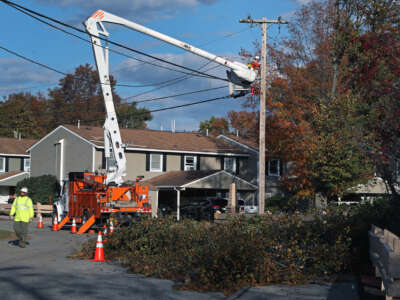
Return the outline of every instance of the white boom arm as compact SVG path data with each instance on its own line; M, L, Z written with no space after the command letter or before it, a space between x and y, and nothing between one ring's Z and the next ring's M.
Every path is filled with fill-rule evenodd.
M91 17L89 17L85 24L88 31L95 30L87 28L95 28L98 23L105 32L102 22L107 22L122 25L134 30L153 37L187 51L229 68L232 70L233 74L229 75L229 80L236 84L244 86L248 86L255 81L257 75L255 71L251 69L245 64L229 60L213 54L166 35L133 22L101 10L97 10Z
M112 97L109 75L108 58L108 47L102 47L100 35L107 37L109 34L104 27L103 22L112 23L122 25L134 30L153 37L170 44L224 66L230 68L231 72L227 71L229 81L239 86L248 87L254 82L257 76L256 72L243 63L232 61L213 54L148 28L133 22L104 11L99 9L90 17L85 22L86 31L90 34L95 58L103 93L107 115L104 127L104 137L105 157L111 162L111 166L107 166L107 183L114 182L118 184L122 183L126 172L126 160L122 143L118 124ZM110 156L110 145L112 150L114 159L109 160Z
M105 104L106 116L104 127L104 144L105 156L107 160L107 169L106 183L115 182L118 186L123 182L123 178L126 174L126 160L115 109L113 101L111 85L109 76L108 53L108 48L106 47L103 49L99 35L103 35L107 37L108 33L100 22L99 24L102 30L100 32L95 22L88 22L93 18L89 18L89 20L85 23L86 29L90 34L97 68ZM110 152L110 146L112 150L112 156Z

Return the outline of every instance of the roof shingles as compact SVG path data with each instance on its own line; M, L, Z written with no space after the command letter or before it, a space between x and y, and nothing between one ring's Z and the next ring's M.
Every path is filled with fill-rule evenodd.
M0 137L0 153L3 154L8 154L13 155L11 154L24 155L29 155L26 151L28 148L36 142L36 140L32 139L20 139L10 138Z
M242 149L223 140L194 133L184 132L180 132L160 131L144 129L121 129L121 136L123 141L127 146L127 148L137 148L173 151L207 152L214 153L226 153L247 154L247 152ZM69 125L65 125L65 127L98 146L104 146L104 133L103 128L99 127L82 126L78 127Z

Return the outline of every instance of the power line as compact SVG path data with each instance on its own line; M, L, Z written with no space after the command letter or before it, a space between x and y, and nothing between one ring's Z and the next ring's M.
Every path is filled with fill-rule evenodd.
M95 37L114 45L141 55L157 60L186 70L211 78L224 81L228 81L227 79L221 78L213 75L207 74L203 72L168 61L154 56L132 48L113 41L107 39L100 36L99 37L95 36ZM40 16L40 17L51 21L58 24L72 29L81 33L87 34L91 36L91 34L84 31L76 27L62 22L56 19L47 16L22 6L10 1L6 0L0 0L11 7L15 8L19 8L23 10L35 15Z
M178 94L166 96L155 98L147 99L138 101L134 101L131 103L136 103L136 104L153 101L161 100L169 98L182 96L194 94L199 93L206 92L214 90L223 89L221 88L226 88L229 86L220 86L220 87L205 89L189 92Z
M77 80L89 82L89 80L72 75L56 69L47 65L32 59L25 56L0 45L0 49L1 49L9 53L29 62L35 64L52 71L65 76L71 75L73 78ZM130 85L124 84L115 84L115 86L130 87L142 87L140 86ZM103 83L99 82L98 84L105 85L109 85L111 84Z
M157 90L159 90L172 85L182 82L190 78L192 76L190 75L185 75L187 76L182 76L171 80L171 82L163 85L144 92L143 92L130 96L123 98L126 100L131 98L135 98L143 95L148 94ZM206 70L207 71L209 71L213 69L221 67L221 65L216 65L218 66L215 66ZM212 62L210 61L206 63L206 64L199 68L200 69L204 68L204 67L210 63Z
M117 50L112 49L108 49L109 51L133 60L138 61L144 64L148 64L156 67L188 75L202 77L208 77L206 76L191 73L189 73L171 68L140 59L126 54ZM20 12L27 15L34 19L66 34L72 36L92 45L91 41L83 38L78 35L75 34L65 30L41 19L23 10L16 7L12 7ZM145 87L165 84L173 80L168 80L163 82L139 85L129 85L129 87ZM97 45L99 46L105 50L105 46L101 45Z
M205 103L217 101L232 98L230 97L232 96L228 95L227 96L223 96L209 99L203 100L198 101L185 104L167 107L148 111L143 111L134 113L131 115L142 115L157 112L165 111L179 108L191 106ZM105 118L96 118L98 119L86 120L78 120L82 123L87 122L91 122L104 121ZM15 129L15 126L1 126L0 124L0 128L10 128ZM68 125L72 125L76 123L76 121L72 123L64 123L62 124ZM36 124L36 126L41 127L46 127L46 126L38 124ZM63 114L68 113L73 113L73 111L66 111L68 112L63 112ZM41 114L42 116L45 114Z

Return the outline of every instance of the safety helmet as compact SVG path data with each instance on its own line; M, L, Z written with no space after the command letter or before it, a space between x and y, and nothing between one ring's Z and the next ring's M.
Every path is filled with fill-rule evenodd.
M26 193L27 195L28 191L28 188L26 187L22 187L20 191L22 193Z

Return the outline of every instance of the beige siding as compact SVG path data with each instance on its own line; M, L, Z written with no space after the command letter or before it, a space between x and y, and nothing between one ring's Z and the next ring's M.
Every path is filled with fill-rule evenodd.
M219 157L207 156L204 156L200 157L200 170L220 170L221 168L221 160Z
M168 154L167 157L167 171L174 171L181 170L181 155Z
M53 175L60 179L58 166L59 162L57 156L56 148L55 144L64 138L64 148L63 150L64 154L63 158L64 162L63 167L63 176L65 179L69 172L76 172L88 170L92 171L93 149L91 144L61 127L55 131L44 139L31 150L31 176L39 176L48 174Z
M100 172L104 172L106 170L102 169L102 161L103 151L99 150L96 150L95 155L95 165L94 169Z
M134 153L128 152L126 153L125 153L127 161L127 174L125 178L125 180L135 180L138 175L142 175L146 177L144 178L146 179L151 177L147 177L147 173L151 173L150 172L146 172L145 167L146 169L146 154L144 153Z
M8 166L8 170L9 172L14 171L21 170L21 160L23 160L23 158L11 157L9 159Z

